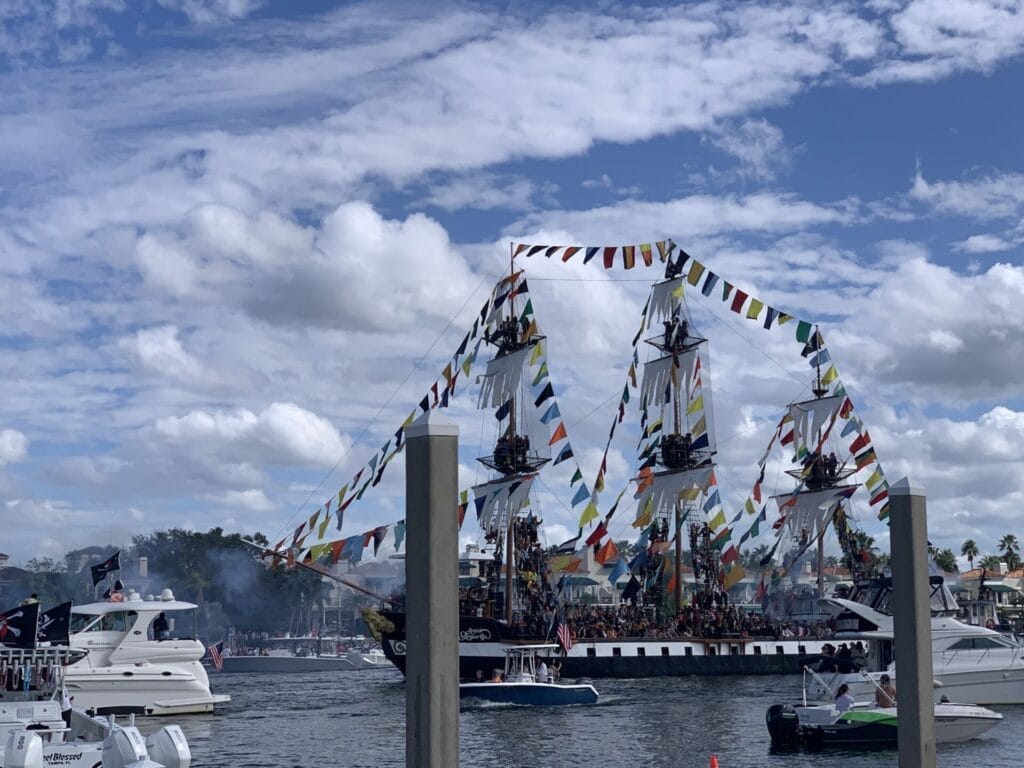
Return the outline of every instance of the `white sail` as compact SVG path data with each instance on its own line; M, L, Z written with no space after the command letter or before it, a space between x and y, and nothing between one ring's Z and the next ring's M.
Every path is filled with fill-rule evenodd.
M646 363L644 367L641 385L641 400L649 406L659 406L671 402L672 383L676 374L674 370L676 359L685 379L684 393L690 391L694 360L698 349L694 347L679 354L674 358L670 356L659 358Z
M507 525L509 517L519 511L527 501L535 475L518 476L473 486L473 499L485 498L483 506L479 508L479 524L482 530L504 529Z
M688 490L706 488L714 467L709 465L694 469L656 474L649 486L637 495L638 503L638 514L645 516L651 514L655 517L672 513L680 496Z
M794 449L799 453L801 447L813 448L817 445L821 430L830 422L845 400L845 396L831 396L823 398L791 404L789 410L789 415L794 424ZM808 442L813 439L813 446Z
M676 309L679 305L683 289L683 276L674 279L661 282L654 285L652 289L650 305L648 315L648 328L654 320L659 321L672 317Z
M782 513L786 515L786 526L792 535L799 536L805 529L812 538L820 535L829 522L836 506L846 498L850 489L859 487L855 485L843 485L821 490L800 492L796 495L795 502L785 507L781 506L794 498L791 494L773 496Z
M490 409L499 408L507 402L517 393L522 377L528 354L532 348L528 346L522 349L513 351L503 356L494 358L488 361L486 371L481 377L481 386L478 404L479 409Z

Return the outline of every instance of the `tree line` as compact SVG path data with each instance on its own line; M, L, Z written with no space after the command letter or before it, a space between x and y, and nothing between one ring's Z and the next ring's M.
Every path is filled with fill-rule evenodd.
M200 633L219 638L230 626L240 631L273 632L308 628L309 614L324 604L331 587L316 574L302 568L267 568L257 551L243 542L243 535L214 528L204 533L176 528L133 537L130 546L118 548L111 545L87 547L67 552L63 559L39 558L28 561L24 574L7 588L4 601L12 604L34 592L45 607L69 600L79 604L100 600L106 581L94 589L89 567L102 562L120 550L121 571L111 575L122 580L127 589L158 596L165 587L172 590L176 599L199 604ZM264 547L269 543L261 533L245 537ZM148 561L148 575L141 576L138 565L144 556ZM354 602L347 614L350 618L358 606Z

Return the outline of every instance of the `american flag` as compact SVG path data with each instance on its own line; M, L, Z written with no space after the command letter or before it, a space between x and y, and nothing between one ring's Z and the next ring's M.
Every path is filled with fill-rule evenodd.
M219 641L218 643L208 646L207 651L217 671L222 671L223 663L221 653L223 649L224 643L223 641Z
M571 650L573 643L571 633L568 625L563 618L559 623L556 634L558 642L562 647L565 653L567 653Z

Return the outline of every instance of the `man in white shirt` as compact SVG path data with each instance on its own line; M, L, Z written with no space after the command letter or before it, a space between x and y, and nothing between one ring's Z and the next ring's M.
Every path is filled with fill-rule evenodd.
M548 668L544 660L540 659L536 669L537 681L545 683L549 681L549 675Z

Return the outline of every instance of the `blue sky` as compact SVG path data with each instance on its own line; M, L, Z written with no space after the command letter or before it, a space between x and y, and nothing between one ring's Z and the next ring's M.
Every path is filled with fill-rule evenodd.
M1019 385L1024 320L1022 116L1024 13L1019 2L973 0L843 3L635 5L279 3L244 0L80 0L0 6L0 363L5 373L0 409L0 549L20 561L169 526L285 532L341 486L397 426L436 376L506 261L509 240L590 245L637 243L671 237L693 256L772 305L818 321L891 481L907 474L928 488L933 542L956 549L969 536L986 552L1017 526L1024 493L1024 406ZM658 277L539 262L526 265L574 443L587 479L596 472L611 413L598 407L621 388L624 358L648 284ZM800 395L807 374L791 343L740 324L696 295L693 314L711 340L726 508L739 508L781 408ZM343 534L402 517L400 461L370 500L352 506ZM549 541L561 540L574 527L557 475L541 498ZM478 478L468 437L485 431L469 397L451 412L465 426L463 484ZM635 461L626 445L611 456L610 476L624 483ZM887 533L864 505L861 523L884 544ZM615 537L633 535L625 518Z

